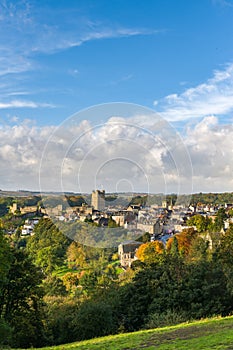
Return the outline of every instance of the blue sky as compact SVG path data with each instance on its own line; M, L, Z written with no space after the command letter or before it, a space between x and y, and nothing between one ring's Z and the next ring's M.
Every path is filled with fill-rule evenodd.
M22 179L24 174L23 159L26 146L23 131L32 136L27 145L29 150L36 146L40 135L48 136L53 127L61 124L71 115L85 108L98 104L113 102L122 102L138 104L152 109L157 112L183 135L185 145L192 148L190 154L200 148L206 138L210 144L224 129L228 136L232 129L233 95L233 0L227 0L161 0L133 1L129 0L67 1L5 1L0 1L0 121L2 136L1 144L4 164L7 152L17 153L21 164ZM200 164L195 164L196 154L192 160L194 168L194 179L200 172L203 178L197 180L194 191L209 190L208 182L204 185L202 179L208 179L213 175L203 172ZM36 172L34 169L30 181L22 182L13 175L11 180L5 178L5 173L2 174L2 188L25 187L28 183L31 189ZM215 190L232 190L232 183L229 176L226 181L226 185L221 188L222 181L219 174ZM13 173L18 172L15 157L13 163L4 166ZM232 164L228 154L222 167L230 172ZM198 128L199 137L203 136L199 144L189 146L191 139L198 141L194 133ZM100 120L98 116L93 118L96 123ZM29 156L34 160L35 152ZM199 159L203 158L203 153L199 153ZM28 179L31 171L27 167ZM219 144L220 150L225 147ZM221 166L215 163L216 169ZM40 145L44 144L40 138Z
M224 70L226 64L232 63L233 57L232 35L233 31L233 2L204 0L194 1L181 0L177 1L126 1L41 1L1 2L1 45L2 51L0 65L2 81L1 118L16 115L21 120L26 117L35 120L40 125L60 123L71 114L95 104L118 101L131 102L154 108L154 100L159 101L158 110L164 107L164 98L171 94L180 94L188 88L195 87L211 78L214 70Z

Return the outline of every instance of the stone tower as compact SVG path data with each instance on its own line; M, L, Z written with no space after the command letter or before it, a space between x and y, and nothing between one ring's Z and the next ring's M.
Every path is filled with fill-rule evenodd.
M91 203L93 208L100 211L104 209L105 207L105 190L96 190L92 192L92 199Z

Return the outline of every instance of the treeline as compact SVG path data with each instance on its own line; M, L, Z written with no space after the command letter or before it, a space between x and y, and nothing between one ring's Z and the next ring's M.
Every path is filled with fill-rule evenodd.
M175 205L179 198L179 203L185 203L193 205L203 204L202 205L208 204L217 205L223 205L226 203L233 203L233 192L227 192L225 193L198 193L190 195L179 195L178 198L176 194L171 194L163 195L165 194L145 195L138 195L132 198L129 205L154 205L152 204L162 205L162 202L166 200L169 206L170 204Z
M15 234L8 238L0 231L0 345L18 348L24 348L56 345L99 336L161 326L216 315L227 315L233 313L233 226L231 225L225 234L216 233L211 249L204 235L196 232L192 227L169 239L166 249L159 241L143 243L137 253L138 258L126 272L118 267L116 250L95 248L84 246L63 235L50 219L41 219L35 229L35 234L27 238L24 247L20 242L21 238Z
M192 195L190 200L190 204L195 205L201 204L218 205L223 205L226 203L233 203L233 192L217 193L203 193L202 192L193 194Z

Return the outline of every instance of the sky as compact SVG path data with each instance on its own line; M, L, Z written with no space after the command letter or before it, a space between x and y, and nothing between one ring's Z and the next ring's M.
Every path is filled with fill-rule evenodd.
M14 1L0 0L0 189L5 190L43 190L89 192L96 188L105 188L108 192L121 191L178 193L233 191L233 127L232 123L233 107L233 0L176 0L124 0Z

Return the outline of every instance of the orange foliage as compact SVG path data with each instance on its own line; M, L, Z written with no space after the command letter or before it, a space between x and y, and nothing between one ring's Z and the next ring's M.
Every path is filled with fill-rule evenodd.
M175 235L176 238L178 242L178 247L179 251L183 251L186 254L188 254L190 249L191 243L195 235L195 232L193 228L188 228L190 229L185 229L180 233ZM172 248L171 247L174 237L171 237L167 242L166 247L168 251Z
M79 283L79 279L77 274L75 273L67 272L63 277L62 275L62 280L64 285L65 285L67 291L71 292L75 290L77 287Z
M143 262L152 258L157 254L162 254L164 249L163 243L160 241L155 241L151 242L148 242L144 244L141 245L138 249L136 253L137 258Z

